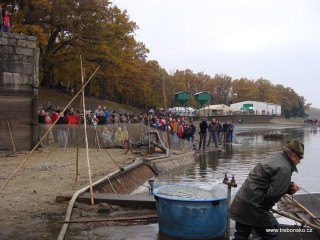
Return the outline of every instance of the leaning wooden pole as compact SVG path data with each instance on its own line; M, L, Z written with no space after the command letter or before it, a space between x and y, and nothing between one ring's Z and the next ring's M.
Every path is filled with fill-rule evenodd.
M58 122L59 118L57 118L47 131L42 137L39 141L33 148L26 157L20 164L18 167L5 182L3 186L1 187L0 192L1 194L10 181L30 157L33 152L37 149L42 142L47 136L50 132L55 124ZM99 65L97 68L88 80L79 91L72 99L62 111L64 113L71 104L84 90L84 89L86 86L91 80L100 67Z
M291 219L300 223L304 225L306 225L318 231L320 231L320 226L318 226L314 224L307 222L301 219L294 216L290 215L286 213L275 209L271 209L272 212L287 218Z
M7 119L7 123L9 131L12 144L13 148L13 151L16 152L16 148L14 142L11 129L10 126L9 122Z
M288 194L286 194L286 197L290 199L290 201L292 201L295 205L299 207L308 214L314 219L316 219L318 218L303 205L296 200L291 196Z
M92 184L91 172L89 156L88 141L87 134L86 121L86 117L85 98L84 91L82 91L82 103L84 115L84 132L85 136L86 152L87 165L88 169L89 182L90 186L90 190L91 204L94 205L93 189ZM81 66L81 76L82 86L83 84L84 75L82 63L82 59L80 56Z

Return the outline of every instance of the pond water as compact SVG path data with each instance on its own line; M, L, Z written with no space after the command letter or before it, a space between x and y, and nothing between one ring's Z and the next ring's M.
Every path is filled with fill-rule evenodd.
M220 152L216 152L208 150L197 157L197 164L193 167L158 177L155 182L155 187L173 183L193 183L199 185L214 186L223 185L222 181L226 172L229 178L234 174L238 187L231 190L235 193L245 180L248 174L256 164L260 162L269 155L275 152L281 151L282 147L286 145L286 142L293 138L298 138L305 144L305 151L304 158L297 167L299 172L292 175L292 181L296 182L303 190L310 192L320 192L320 188L317 177L320 169L320 160L318 156L320 144L320 128L311 126L291 128L283 126L272 126L271 132L276 133L282 133L285 138L276 140L268 140L264 139L260 126L243 126L239 125L236 130L233 144L224 146ZM256 129L254 134L247 131ZM271 126L264 127L270 131Z
M225 189L215 187L214 189L208 188L201 186L196 187L196 186L188 184L173 184L157 188L157 191L153 194L161 198L174 200L197 201L211 201L217 199L225 199L226 197L226 193Z

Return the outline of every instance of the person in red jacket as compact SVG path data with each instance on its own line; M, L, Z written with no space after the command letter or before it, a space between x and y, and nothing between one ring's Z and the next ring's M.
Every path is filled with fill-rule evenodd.
M5 13L3 17L3 32L10 32L11 28L11 23L9 13L8 11L5 11Z
M54 127L53 125L52 132L52 133L55 145L56 144L58 144L58 128L56 124ZM58 110L54 110L51 116L52 123L56 123L55 122L59 117L59 115L60 111Z
M66 117L66 122L68 125L69 137L68 135L69 142L72 146L73 145L76 143L76 131L78 123L78 116L75 112L73 108L70 108L69 112Z

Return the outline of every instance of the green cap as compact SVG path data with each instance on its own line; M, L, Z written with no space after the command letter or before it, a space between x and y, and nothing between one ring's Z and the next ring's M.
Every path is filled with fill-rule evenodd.
M289 142L288 142L287 146L290 150L299 155L300 158L303 158L304 156L304 144L298 140L297 139L293 139Z

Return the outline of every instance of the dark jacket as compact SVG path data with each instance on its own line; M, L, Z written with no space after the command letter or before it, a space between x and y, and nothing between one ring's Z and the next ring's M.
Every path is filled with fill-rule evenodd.
M217 132L218 130L218 124L216 123L211 122L208 126L208 131L211 132Z
M232 219L243 224L260 227L266 227L273 226L278 224L276 220L273 216L270 210L281 197L287 193L291 182L291 176L293 171L298 171L292 163L288 156L284 153L277 153L267 158L255 166L248 176L248 177L237 193L229 209L229 214Z
M202 121L199 125L200 130L199 134L206 134L207 132L208 125L206 121Z

